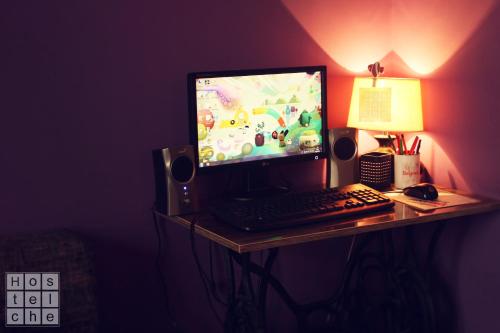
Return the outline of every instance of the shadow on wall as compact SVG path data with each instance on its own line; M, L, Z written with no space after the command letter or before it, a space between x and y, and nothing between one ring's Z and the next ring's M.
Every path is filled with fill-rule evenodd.
M439 185L455 189L459 189L467 191L470 191L470 187L454 161L451 159L438 142L430 133L419 133L418 135L422 140L422 144L420 153L421 155L421 160L426 167L433 178L435 183ZM410 143L414 139L410 137Z

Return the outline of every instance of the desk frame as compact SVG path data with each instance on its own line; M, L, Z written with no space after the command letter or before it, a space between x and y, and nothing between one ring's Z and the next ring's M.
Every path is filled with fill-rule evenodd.
M331 222L326 222L273 231L253 233L241 231L217 221L208 215L192 215L180 217L159 216L187 228L192 228L194 223L193 232L226 248L227 252L227 262L231 268L228 278L231 283L231 289L228 299L228 307L225 324L225 332L245 331L266 332L266 298L268 286L272 287L296 317L299 331L304 332L308 330L307 319L308 315L318 309L331 307L336 301L335 296L307 304L298 304L291 296L271 271L280 247L320 240L369 233L375 231L382 231L382 235L387 234L391 229L412 226L432 222L438 222L455 218L490 212L500 209L500 201L476 197L481 201L473 204L437 209L430 212L421 212L397 201L393 210ZM263 267L251 261L251 252L268 250L268 255ZM234 275L233 262L241 266L241 278L240 287L237 292ZM435 245L442 231L443 223L439 223L432 238L431 247ZM257 275L260 279L257 297L252 286L251 274ZM431 321L426 332L436 332L435 321ZM362 252L365 245L357 246L354 256ZM434 249L429 249L427 262L432 261L430 254ZM434 311L431 303L426 311ZM427 289L426 284L421 287Z

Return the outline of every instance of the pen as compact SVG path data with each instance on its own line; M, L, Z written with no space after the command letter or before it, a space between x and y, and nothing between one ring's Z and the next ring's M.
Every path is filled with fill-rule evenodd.
M416 154L418 155L420 150L421 145L421 141L423 140L420 139L417 146L416 150Z
M399 135L396 135L397 139L398 149L398 154L401 155L403 154L403 148L401 139Z
M388 134L388 138L390 141L391 148L392 148L394 152L396 152L396 148L393 142L393 140L390 134Z
M418 140L419 142L419 138L420 137L416 136L410 149L409 155L413 155L415 154L415 150L417 145Z
M403 144L404 152L403 152L406 156L408 153L408 152L404 136L403 132L401 135L401 140Z

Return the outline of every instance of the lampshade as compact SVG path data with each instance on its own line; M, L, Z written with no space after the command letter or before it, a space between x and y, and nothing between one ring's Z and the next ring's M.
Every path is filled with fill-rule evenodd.
M423 131L423 126L420 79L398 78L388 78L356 77L354 82L347 127L354 127L360 129L384 131L390 132Z

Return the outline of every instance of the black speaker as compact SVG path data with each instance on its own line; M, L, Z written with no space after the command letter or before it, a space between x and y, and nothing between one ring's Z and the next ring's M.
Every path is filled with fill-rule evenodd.
M327 180L329 183L329 187L338 187L347 185L357 183L359 175L358 168L358 144L357 146L358 134L357 129L353 128L335 128L329 130L329 151L330 155L329 162L327 166Z
M196 168L195 163L193 146L187 145L178 147L153 150L153 159L155 174L156 200L155 204L157 211L169 216L173 216L192 213L198 211L198 195L195 183Z

